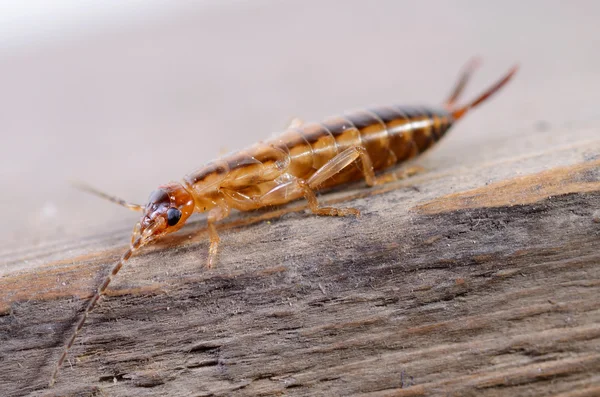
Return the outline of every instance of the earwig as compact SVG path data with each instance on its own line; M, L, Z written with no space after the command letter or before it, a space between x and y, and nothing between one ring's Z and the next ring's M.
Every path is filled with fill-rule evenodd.
M86 185L79 185L82 189L132 210L144 213L139 222L135 225L129 247L90 298L55 367L50 382L50 387L55 383L59 370L87 318L125 262L138 250L165 235L179 230L193 213L207 212L207 227L210 241L207 265L210 269L214 264L220 242L215 223L227 217L232 209L249 211L264 207L284 204L302 197L306 199L310 210L317 215L338 216L359 215L358 209L319 206L315 191L363 178L370 187L390 180L385 175L376 176L375 172L390 168L422 153L443 137L456 121L483 102L505 85L517 71L516 65L501 79L472 101L462 106L455 105L478 63L472 60L465 68L451 94L440 108L399 106L377 107L347 113L343 116L329 118L320 123L303 123L296 118L281 136L211 162L183 178L181 182L172 182L158 187L150 196L146 205L139 205L105 194ZM361 167L349 167L357 162Z

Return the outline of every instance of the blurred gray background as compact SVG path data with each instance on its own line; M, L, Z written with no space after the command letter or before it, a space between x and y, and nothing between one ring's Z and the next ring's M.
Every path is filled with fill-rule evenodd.
M482 57L483 65L468 88L465 99L473 97L517 63L522 67L516 78L501 94L466 118L435 151L437 162L469 162L469 156L453 154L465 145L490 140L516 140L526 130L551 126L588 125L598 121L600 98L600 1L330 1L206 1L179 3L163 1L105 2L100 8L64 0L56 2L24 1L3 10L0 33L0 203L3 221L0 230L0 254L8 252L26 252L31 247L59 245L116 225L121 230L134 224L137 215L69 187L69 180L81 180L134 202L144 202L155 186L178 178L225 152L238 149L282 130L292 116L313 121L350 109L375 104L438 104L447 95L464 63L476 54Z

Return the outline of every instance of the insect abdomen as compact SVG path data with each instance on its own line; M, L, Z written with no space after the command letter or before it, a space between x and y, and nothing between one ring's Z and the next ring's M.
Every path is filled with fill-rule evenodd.
M243 187L257 184L282 174L287 173L299 178L307 179L330 160L347 148L354 146L360 146L366 149L376 170L381 170L411 158L426 150L442 137L452 124L452 116L444 110L421 107L403 107L392 106L353 111L342 116L328 118L321 123L310 123L297 128L290 129L277 139L254 146L246 150L228 156L215 163L213 168L208 166L188 176L186 180L190 185L195 186L198 193L205 193L208 185L206 178L212 178L219 183L218 187ZM326 184L330 186L361 177L357 167L350 167Z
M279 139L277 145L284 146L290 154L290 165L289 172L294 176L307 179L328 161L349 147L360 146L366 149L376 170L381 170L411 158L426 150L442 137L452 124L452 116L444 110L421 107L399 107L391 106L354 111L341 116L328 118L321 123L311 123L295 129L289 130ZM326 185L338 184L355 178L361 178L357 168L352 166Z
M408 107L390 106L388 107L376 107L365 111L348 114L345 117L359 129L363 143L373 161L374 169L379 170L407 160L425 151L441 138L450 127L452 123L452 116L444 110L421 107Z

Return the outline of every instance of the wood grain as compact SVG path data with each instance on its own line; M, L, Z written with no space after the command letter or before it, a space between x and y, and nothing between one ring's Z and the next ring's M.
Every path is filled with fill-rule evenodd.
M355 206L364 212L360 218L326 218L309 215L303 202L269 211L235 215L221 226L223 249L216 269L203 269L208 243L202 219L131 259L87 322L52 390L45 389L52 369L84 303L108 268L126 247L127 229L105 230L73 244L58 260L60 248L45 246L26 255L42 259L34 269L6 274L0 280L0 390L8 396L39 395L199 396L312 395L407 396L445 395L464 396L535 395L592 396L600 390L600 170L598 128L582 134L580 143L556 144L534 154L525 150L476 165L435 168L435 156L429 156L429 170L413 178L370 189L359 183L321 197L327 202ZM543 167L551 154L555 166ZM544 133L562 135L562 129Z

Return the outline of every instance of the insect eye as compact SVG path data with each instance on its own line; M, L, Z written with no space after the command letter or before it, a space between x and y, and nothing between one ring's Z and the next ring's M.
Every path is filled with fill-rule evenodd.
M173 226L177 224L178 223L180 219L182 214L180 210L176 208L169 208L167 211L167 222L169 226Z

